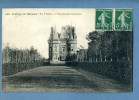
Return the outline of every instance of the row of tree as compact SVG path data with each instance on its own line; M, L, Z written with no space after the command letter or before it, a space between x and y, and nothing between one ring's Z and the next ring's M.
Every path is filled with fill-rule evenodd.
M88 43L88 50L87 52L88 56L88 60L95 61L95 62L100 61L132 61L132 31L100 31L102 32L98 31L93 31L88 34L86 38L89 42Z
M33 46L29 49L22 49L12 48L8 46L6 46L2 51L2 63L17 63L32 62L36 62L42 60L43 58L38 52L36 48L35 50Z

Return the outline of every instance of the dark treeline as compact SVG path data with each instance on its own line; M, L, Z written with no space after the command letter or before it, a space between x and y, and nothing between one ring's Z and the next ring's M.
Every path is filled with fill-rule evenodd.
M84 58L86 57L85 54L87 53L87 60L84 60L80 62L79 61L75 62L67 62L67 66L68 65L74 68L86 70L92 72L94 72L98 74L104 75L117 80L130 84L132 84L132 33L133 35L132 31L100 31L93 31L88 34L86 38L89 42L88 43L88 48L86 53L85 51L84 56L82 53L80 57Z
M31 62L35 62L39 61L43 59L43 57L41 57L41 56L38 52L36 48L35 50L33 46L29 49L22 49L12 48L8 46L6 46L2 51L2 63L20 63Z
M88 46L89 46L88 49L87 54L88 52L88 60L95 61L93 62L104 61L118 61L116 62L123 61L132 61L132 31L102 31L104 32L92 31L94 32L90 32L87 36L86 39L89 41Z

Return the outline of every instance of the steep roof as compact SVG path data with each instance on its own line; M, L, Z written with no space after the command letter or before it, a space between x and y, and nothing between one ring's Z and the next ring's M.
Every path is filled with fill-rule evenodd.
M65 38L64 33L61 33L60 38L60 39L64 39ZM66 34L66 33L65 32L65 34Z
M59 40L59 37L57 32L56 31L53 35L53 40Z
M53 34L51 33L48 40L49 41L53 39Z

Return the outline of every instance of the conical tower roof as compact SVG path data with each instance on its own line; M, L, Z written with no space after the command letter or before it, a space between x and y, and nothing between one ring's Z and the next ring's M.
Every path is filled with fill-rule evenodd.
M58 33L57 32L53 34L53 40L59 40Z
M52 40L57 41L59 40L59 35L56 30L56 26L55 28L53 27L51 27L51 31L48 41L54 41Z
M51 29L50 35L48 39L48 41L54 40L53 39L54 28L52 26Z
M51 33L49 37L48 41L51 41L53 38L53 34Z
M56 26L55 25L55 30L53 36L53 40L59 40L59 38L58 34L56 30Z

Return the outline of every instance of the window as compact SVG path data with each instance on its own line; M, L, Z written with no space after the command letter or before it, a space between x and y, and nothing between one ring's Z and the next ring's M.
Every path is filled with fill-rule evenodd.
M65 52L65 47L63 47L63 52Z

